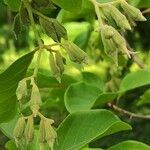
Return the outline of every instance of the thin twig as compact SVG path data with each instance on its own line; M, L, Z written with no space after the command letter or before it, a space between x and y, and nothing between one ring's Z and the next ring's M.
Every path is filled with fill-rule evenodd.
M108 103L108 106L114 110L121 113L130 117L130 119L134 118L145 119L150 119L150 115L144 115L138 114L131 112L130 112L119 107L114 104L110 103Z
M135 53L134 55L134 51L130 46L128 42L127 43L127 49L128 47L129 51L133 52L132 54L131 52L131 55L133 59L133 61L140 67L138 68L145 69L146 67L146 65L138 58L136 54Z
M143 12L142 10L142 14L150 13L150 8L149 8L147 10L146 8Z

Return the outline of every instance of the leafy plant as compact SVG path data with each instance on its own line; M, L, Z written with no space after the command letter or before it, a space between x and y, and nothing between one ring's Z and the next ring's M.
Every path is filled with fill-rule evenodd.
M121 99L126 93L143 86L148 86L150 83L150 70L145 69L145 64L138 61L137 53L131 47L127 41L125 35L128 29L130 32L136 25L136 21L146 21L146 19L138 8L134 7L124 0L109 1L105 0L100 1L92 0L29 0L19 0L15 1L9 0L4 0L4 3L8 6L10 10L16 13L12 27L16 39L18 39L24 29L33 31L34 34L35 46L32 51L17 60L0 75L0 127L2 132L10 139L5 145L6 149L11 150L49 150L94 150L94 148L88 148L90 143L103 137L116 133L120 131L131 130L132 126L120 120L111 110L102 109L106 103L108 107L134 118L150 119L150 117L136 114L125 110L117 106ZM97 75L92 72L85 71L81 71L81 68L92 65L93 61L95 64L100 58L117 69L111 68L110 79L107 83ZM68 35L67 31L62 22L71 19L75 21L82 18L88 23L88 28L77 35L73 42ZM125 141L106 149L111 150L135 149L150 150L149 146L140 142L134 141ZM126 68L128 61L135 63L142 69L135 72L127 73L121 81L121 75L119 75L119 67ZM45 71L40 69L42 55L46 52L49 56L45 62L49 61L50 71ZM64 73L67 67L71 69L72 65L77 66L80 70L80 77L73 77L73 75ZM148 103L149 93L149 89L147 89L139 102L140 105ZM61 121L49 114L53 109L62 116ZM61 9L56 18L52 13L46 14L47 10L54 11L58 8ZM28 69L33 59L36 54L36 61L34 69ZM49 37L48 44L44 40L43 35ZM98 54L98 58L93 58L93 54ZM95 51L100 48L100 51Z

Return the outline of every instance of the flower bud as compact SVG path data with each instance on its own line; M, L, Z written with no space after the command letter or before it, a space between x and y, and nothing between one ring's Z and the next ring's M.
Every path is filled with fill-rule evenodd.
M45 120L43 119L42 118L40 122L39 133L39 141L41 144L46 142L45 138L46 134L45 127Z
M104 6L103 10L106 15L107 13L107 15L112 17L113 21L114 20L118 27L129 30L131 30L131 27L127 19L117 8L110 4L106 6Z
M65 49L68 54L71 61L81 64L83 63L84 64L88 64L88 58L87 54L76 45L73 43L69 41L64 41L63 44L64 49Z
M55 141L57 137L57 133L56 132L51 125L51 120L47 119L46 121L45 119L45 130L46 132L45 139L49 146L51 150L53 150L53 146Z
M56 63L60 71L61 75L61 77L64 71L64 66L63 59L62 55L58 52L56 52L55 55Z
M23 97L27 95L27 87L26 80L24 79L20 81L16 90L16 95L18 100L20 101Z
M121 6L123 10L124 10L126 14L136 21L146 21L146 19L142 14L140 10L130 5L125 1L121 1Z
M115 31L114 32L114 37L113 35L112 40L115 44L118 50L126 53L129 58L131 58L130 54L126 46L126 42L123 36L114 28L110 26L108 27L112 29L111 30Z
M25 128L26 123L24 118L22 117L20 118L19 118L13 131L13 135L16 141L17 139L17 141L20 140L23 136L23 135Z
M25 138L27 142L32 142L32 141L34 137L34 125L33 118L31 115L28 119L27 124L25 128L25 133L24 131Z
M39 150L45 150L45 147L43 143L39 143Z
M108 25L104 25L104 26L101 30L101 34L103 35L105 39L109 39L113 37L114 36L114 32Z
M36 116L37 113L39 109L39 105L40 106L42 102L41 97L39 90L37 86L34 82L34 81L33 79L31 83L32 85L31 99L30 102L30 107L34 115Z
M106 54L118 65L118 52L121 51L126 53L129 58L131 58L130 54L126 46L126 42L125 40L117 30L111 26L105 25L104 26L101 30L101 33L102 41L104 45L104 49ZM107 31L109 31L109 30L113 32L113 36L112 37L108 39L106 35Z
M53 54L51 52L49 55L49 60L50 66L52 73L57 80L60 81L61 79L61 72L59 67L57 66L56 61ZM58 63L58 62L57 61L57 63Z
M104 50L107 55L118 65L118 50L115 44L112 40L113 39L108 39L104 38L103 34L101 33L103 45L104 45Z

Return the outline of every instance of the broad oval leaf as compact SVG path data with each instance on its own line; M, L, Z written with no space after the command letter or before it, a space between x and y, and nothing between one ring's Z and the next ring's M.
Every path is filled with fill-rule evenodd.
M101 106L106 103L114 100L118 95L118 93L115 93L107 92L105 93L101 93L97 99L96 100L94 106Z
M89 111L82 111L71 114L65 119L59 127L57 131L58 135L58 144L55 145L54 150L76 150L81 148L84 146L97 138L101 138L107 135L115 133L120 131L127 130L131 129L130 125L121 121L118 117L111 112L106 110L91 110Z
M65 101L65 105L68 111L72 113L73 112L83 110L90 110L88 109L92 108L93 104L94 104L96 99L101 91L100 92L99 88L89 85L83 82L78 82L80 83L71 84L68 88L65 93L64 99Z
M5 71L1 74L0 75L0 110L0 123L5 122L13 118L16 113L16 104L17 100L16 95L16 89L18 85L18 82L24 77L29 66L33 57L34 53L35 52L30 52L32 53L29 53L20 58L16 61Z
M120 87L120 92L128 91L129 90L139 87L143 86L148 85L150 84L150 71L148 70L139 70L139 71L132 73L128 74L122 81Z
M90 85L98 88L103 91L104 86L104 82L100 77L93 73L89 72L82 72L83 80L84 82Z
M68 11L75 12L77 12L81 10L82 4L82 0L52 0L55 4Z
M107 149L108 150L150 150L150 146L147 145L143 143L136 141L125 141L123 142L122 142Z

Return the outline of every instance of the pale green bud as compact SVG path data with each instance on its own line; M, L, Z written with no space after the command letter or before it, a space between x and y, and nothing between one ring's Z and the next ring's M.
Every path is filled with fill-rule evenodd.
M123 52L124 53L125 52L129 58L131 58L130 54L126 46L126 41L122 35L114 28L110 26L110 27L114 32L114 36L112 37L112 41L115 43L118 50Z
M44 143L39 143L39 150L45 150L45 148Z
M55 141L57 137L57 133L56 132L51 125L51 120L48 120L48 118L45 122L45 130L46 132L45 139L49 146L51 150L53 150L53 146Z
M39 90L37 86L34 82L34 81L33 79L31 83L32 85L31 99L30 102L30 107L34 115L36 116L37 113L39 109L39 105L40 106L42 102L41 97Z
M121 1L121 6L123 10L124 10L126 14L136 21L146 21L147 20L142 14L140 10L130 5L125 1Z
M69 41L64 41L62 44L64 48L68 54L71 61L81 64L88 64L88 58L87 54L76 45L73 43Z
M105 6L104 5L103 11L107 18L108 18L110 15L113 20L114 20L118 27L122 28L123 29L131 30L131 27L126 17L124 17L126 16L122 14L117 8L110 4L109 4Z
M24 79L20 81L16 90L16 95L18 100L20 100L27 95L27 84L25 79Z
M27 124L25 128L25 133L24 131L25 138L27 142L32 142L34 137L34 125L33 118L34 117L30 116L27 121Z
M49 60L50 66L52 73L56 79L60 82L61 78L61 72L59 67L57 66L55 58L53 54L51 52L49 55Z
M55 55L56 63L60 71L62 77L62 75L64 71L64 67L63 58L61 54L59 53L61 52L56 52Z
M107 56L108 55L118 66L118 50L115 44L112 40L113 39L108 39L103 36L103 33L101 33L102 41L104 46L104 50Z
M41 119L40 123L39 132L39 142L41 143L45 143L46 142L45 138L46 134L45 127L45 119Z
M111 26L106 25L105 24L101 30L101 33L105 39L109 39L113 37L114 35L114 31L109 27Z
M120 47L120 45L126 45L126 41L125 40L121 35L115 28L111 26L106 25L101 29L101 33L103 37L103 38L108 39L106 36L107 31L108 32L112 32L113 34L113 36L111 38L114 42L116 45L116 47Z
M131 27L127 19L117 8L112 5L109 5L109 8L107 8L109 11L112 17L115 21L117 25L121 28L129 30L131 30Z
M13 135L16 140L20 140L23 136L23 135L25 128L26 123L24 117L20 117L22 118L19 118L13 131Z
M112 58L115 63L118 64L117 61L118 63L118 52L120 51L124 52L128 55L129 59L131 57L129 52L127 48L126 47L126 42L122 35L114 28L111 26L105 25L101 30L102 41L104 45L104 49L106 54L111 58ZM108 39L105 35L106 32L109 31L109 30L113 32L115 34L110 38Z

